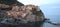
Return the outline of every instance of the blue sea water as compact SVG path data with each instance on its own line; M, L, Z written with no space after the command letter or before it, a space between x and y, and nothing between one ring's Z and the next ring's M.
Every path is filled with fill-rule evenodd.
M40 7L44 14L46 18L50 19L51 21L58 22L60 23L60 3L52 3L54 4L49 4L41 5ZM60 24L59 26L50 24L49 23L45 23L44 22L43 27L60 27Z

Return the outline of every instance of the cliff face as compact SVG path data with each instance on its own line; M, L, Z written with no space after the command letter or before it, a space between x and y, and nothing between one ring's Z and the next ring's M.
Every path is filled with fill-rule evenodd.
M26 24L30 22L34 23L37 22L43 22L45 17L44 16L43 12L42 12L38 6L32 5L26 5L22 6L12 6L11 10L0 10L0 20L1 18L0 23L7 24L15 25L22 24ZM9 9L9 8L8 7L8 9Z

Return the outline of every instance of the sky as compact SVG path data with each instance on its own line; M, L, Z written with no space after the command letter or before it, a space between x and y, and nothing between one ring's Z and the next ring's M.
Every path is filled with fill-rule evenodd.
M59 5L60 1L60 0L19 0L17 1L21 2L26 5L28 4L32 4L40 6L40 7L44 13L48 14L49 13L53 14L54 12L58 12L59 13L60 11L59 12L60 8L60 3ZM53 10L54 10L54 11L53 12ZM46 11L47 11L47 12L46 13ZM58 14L58 15L59 15L59 14Z
M60 0L17 0L20 2L26 5L30 4L37 5L38 5L45 15L60 15Z
M21 2L26 5L29 4L39 5L38 6L40 5L49 4L51 3L51 4L55 3L60 2L60 0L19 0L17 1Z

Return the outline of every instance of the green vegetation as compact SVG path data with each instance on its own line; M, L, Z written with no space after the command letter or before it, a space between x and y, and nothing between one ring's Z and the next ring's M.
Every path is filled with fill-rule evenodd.
M0 0L0 3L3 4L11 5L12 4L17 4L19 6L25 5L16 0Z

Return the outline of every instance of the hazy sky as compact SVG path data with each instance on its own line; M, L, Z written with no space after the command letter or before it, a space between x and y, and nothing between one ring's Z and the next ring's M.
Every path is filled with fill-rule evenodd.
M27 4L32 4L40 6L40 8L43 12L45 15L60 15L60 0L17 0L19 1L26 5Z
M27 4L29 4L40 5L48 4L53 3L51 4L55 3L60 2L60 0L17 0L19 1L26 5Z

